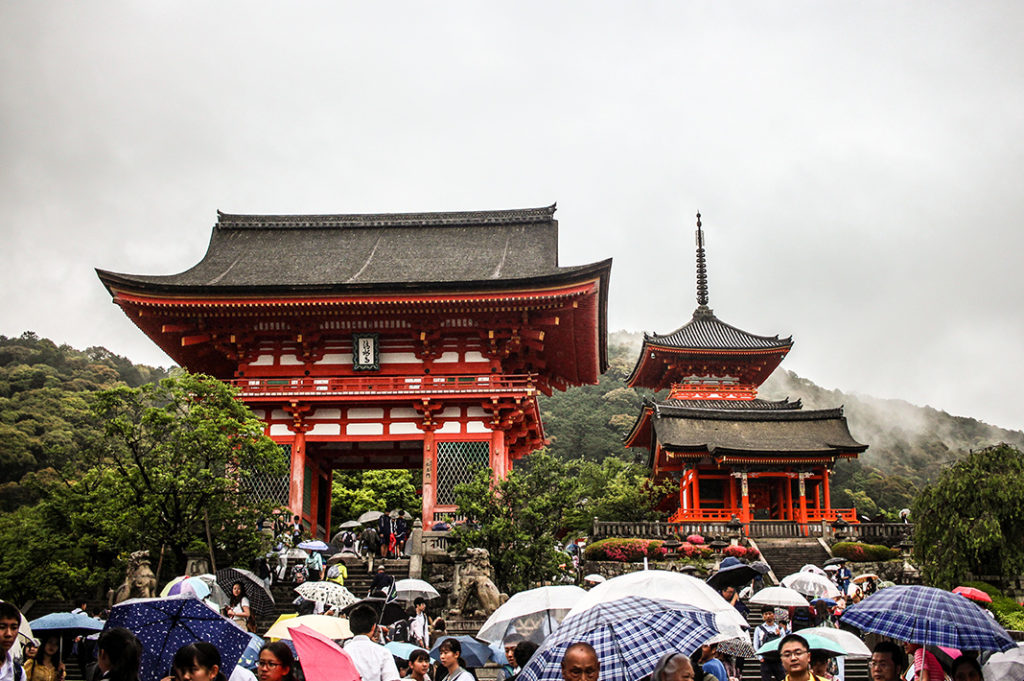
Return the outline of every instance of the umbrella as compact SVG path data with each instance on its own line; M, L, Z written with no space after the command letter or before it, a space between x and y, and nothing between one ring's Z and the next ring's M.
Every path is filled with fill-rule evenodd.
M797 607L805 607L809 605L808 601L798 592L789 588L776 586L763 588L750 598L749 602L753 604L768 605L786 607L794 606Z
M387 626L399 620L407 618L407 615L401 606L393 601L389 601L383 598L375 597L365 598L345 607L341 612L347 616L353 610L361 605L368 605L374 608L378 615L378 622L383 625Z
M361 527L361 523L356 520L350 520L343 523L338 527L341 529L353 529Z
M321 540L308 540L298 544L298 548L307 551L314 551L321 552L330 550L330 546Z
M30 626L35 632L46 631L68 631L89 632L101 631L104 627L104 622L83 613L59 612L49 614L31 621Z
M750 582L761 573L752 566L741 562L733 557L727 557L722 562L718 571L705 581L718 592L730 586L738 588Z
M519 681L558 681L562 679L560 663L568 647L579 641L590 643L597 652L603 681L629 681L647 676L659 658L667 652L678 652L689 655L703 643L717 634L714 617L711 613L672 601L635 597L627 597L596 605L577 615L567 617L556 631L542 645L520 673Z
M112 607L106 628L123 627L134 633L142 644L142 652L139 677L141 681L157 681L166 676L174 655L182 646L199 641L207 641L215 644L222 656L222 670L228 677L250 640L248 633L198 600L182 596L166 598L131 599Z
M641 596L653 599L665 599L714 613L719 624L717 628L721 631L729 627L748 628L747 620L704 581L689 575L659 570L641 570L612 578L594 587L583 596L566 616L568 618L592 607L599 603L616 600L628 596Z
M753 657L755 653L749 633L743 632L737 637L733 631L726 633L721 633L704 642L706 644L716 643L720 652L733 656L744 657Z
M434 587L426 581L419 579L402 579L396 581L394 586L395 590L395 595L398 600L412 601L418 597L422 597L428 600L441 597Z
M330 639L350 639L353 635L346 619L324 615L305 615L295 617L279 618L263 636L271 638L294 640L291 629L304 625L308 628L316 631Z
M602 583L606 581L605 577L599 574L593 573L594 574L589 574L584 577L582 581L590 582L596 584Z
M865 643L854 633L841 629L830 627L812 627L799 630L799 635L810 634L833 641L843 648L847 657L866 658L870 658L872 653Z
M809 602L810 604L815 606L820 605L824 605L830 607L834 607L837 603L835 600L827 598L817 598Z
M264 643L264 639L256 634L249 632L250 640L239 659L238 664L244 668L251 671L255 669L259 653Z
M557 585L540 587L517 593L493 612L477 633L478 638L491 642L503 641L511 630L538 644L557 627L569 611L587 592L575 585Z
M895 586L895 582L887 580L883 580L876 585L879 590Z
M848 559L841 557L833 557L825 561L823 565L825 566L834 565L839 565L848 562Z
M270 591L261 579L249 570L231 567L218 570L216 574L216 581L226 593L230 593L234 583L241 582L244 591L254 613L259 616L266 616L272 614L276 607L274 599Z
M866 631L882 634L898 640L927 645L935 645L964 650L1010 650L1015 644L1006 631L979 607L972 602L956 594L932 587L897 585L876 593L848 608L841 617L843 622Z
M992 598L985 592L979 589L973 587L959 586L952 590L952 593L958 594L973 601L982 602L992 602Z
M782 585L795 590L807 596L816 597L820 596L832 598L838 597L841 593L837 586L826 577L807 572L799 572L787 576L782 579Z
M846 651L844 647L838 643L827 638L812 633L808 635L807 628L796 632L807 641L809 649L828 653L832 655L845 655ZM776 638L761 646L756 652L757 655L766 655L773 654L777 655L781 638Z
M337 643L315 630L303 625L299 625L291 630L293 642L298 653L304 677L309 681L360 681L361 677L351 658Z
M306 582L293 589L306 600L319 601L326 605L343 608L360 600L345 587L334 582L326 581L317 581L313 582Z
M852 582L859 584L863 583L870 579L875 580L879 579L878 575L873 573L866 573L857 576L853 578Z
M982 670L984 678L988 681L1019 681L1024 678L1024 643L1020 643L1013 649L991 655L985 663Z
M406 660L408 660L411 654L417 650L423 650L423 648L414 644L404 642L392 641L385 644L385 647L391 652L393 656Z
M158 595L165 597L175 595L182 595L195 597L201 599L208 597L211 592L209 585L203 580L197 577L191 577L186 575L177 577L168 582Z
M811 564L805 564L800 570L799 572L809 572L823 576L826 576L826 572L821 568L815 565Z
M461 644L461 656L465 661L467 667L474 668L482 667L488 662L504 662L505 660L499 659L495 651L490 648L487 644L469 636L460 635L458 636L441 636L434 644L429 652L432 659L439 661L440 657L439 648L442 642L450 638L456 639Z
M284 554L286 559L293 561L299 560L303 561L309 557L309 554L304 550L297 548L290 548L285 550Z
M840 568L841 567L837 564L832 564L834 565L826 565L823 569L827 572L838 572Z
M210 573L203 573L194 577L205 583L209 589L210 594L204 599L215 604L220 608L227 606L230 602L230 598L221 586L217 583L216 576Z
M367 511L359 516L358 521L361 524L365 524L377 521L384 513L380 511Z

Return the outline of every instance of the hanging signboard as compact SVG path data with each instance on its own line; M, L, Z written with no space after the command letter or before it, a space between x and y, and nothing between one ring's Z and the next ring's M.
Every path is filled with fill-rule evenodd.
M353 366L354 370L368 371L376 371L380 369L379 358L379 334L375 333L358 333L353 335Z

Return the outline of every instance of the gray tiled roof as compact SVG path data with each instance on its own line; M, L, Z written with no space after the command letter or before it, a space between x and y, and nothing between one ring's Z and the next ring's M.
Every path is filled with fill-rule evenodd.
M732 349L749 350L786 348L792 345L792 337L781 339L777 336L761 336L749 333L719 320L710 308L699 306L690 321L678 329L666 335L645 334L644 342L645 346L650 345L675 348L710 349Z
M791 402L788 398L777 401L766 400L757 398L752 400L736 400L714 399L692 400L670 399L655 403L661 409L686 409L735 410L790 410L801 409L802 405L799 399Z
M104 283L154 290L211 290L227 292L251 289L294 290L334 290L415 289L425 285L442 289L474 282L484 288L499 288L510 282L536 280L594 273L606 276L611 260L575 267L558 267L558 230L554 206L532 209L467 212L345 215L235 215L219 213L205 257L187 271L171 275L130 275L97 270Z

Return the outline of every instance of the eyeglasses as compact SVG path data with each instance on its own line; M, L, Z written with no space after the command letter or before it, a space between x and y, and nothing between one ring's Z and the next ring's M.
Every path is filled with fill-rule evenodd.
M870 660L868 663L869 667L880 667L893 666L892 662L888 660Z
M780 657L788 659L799 657L801 657L809 652L808 650L798 650L796 651L787 651L780 654Z
M271 661L265 660L258 660L255 666L262 668L273 668L278 667L283 665L278 662Z

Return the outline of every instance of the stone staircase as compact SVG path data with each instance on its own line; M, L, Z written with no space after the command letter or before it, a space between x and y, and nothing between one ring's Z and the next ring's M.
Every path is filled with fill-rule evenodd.
M761 553L764 561L768 563L776 577L780 580L787 575L797 572L806 564L814 564L820 566L831 556L816 538L794 538L774 539L762 538L757 540L757 546Z

